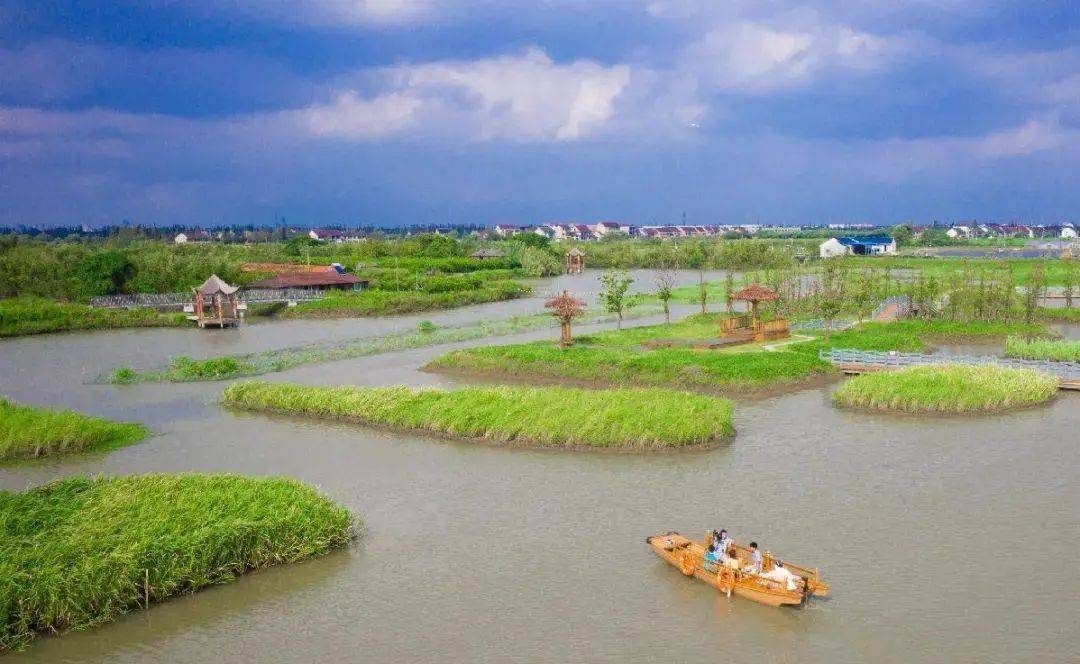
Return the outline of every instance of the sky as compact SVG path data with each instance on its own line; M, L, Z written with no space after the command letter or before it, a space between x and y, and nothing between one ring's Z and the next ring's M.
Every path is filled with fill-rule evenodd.
M5 0L0 3L0 225L216 224L367 225L535 223L608 219L640 224L686 221L698 224L1016 220L1050 223L1080 216L1080 2L930 0L839 2L660 0L80 0Z

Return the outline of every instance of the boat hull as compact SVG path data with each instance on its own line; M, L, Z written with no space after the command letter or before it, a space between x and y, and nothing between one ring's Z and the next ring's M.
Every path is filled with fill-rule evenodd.
M817 571L788 565L794 571L806 571L805 584L796 590L790 590L782 584L757 575L716 566L715 571L706 568L704 559L705 547L703 543L698 543L676 533L669 533L662 535L650 537L646 540L657 555L681 571L684 575L694 577L728 595L734 594L756 602L775 607L787 605L797 606L803 604L810 595L822 596L828 592L828 586L820 581Z

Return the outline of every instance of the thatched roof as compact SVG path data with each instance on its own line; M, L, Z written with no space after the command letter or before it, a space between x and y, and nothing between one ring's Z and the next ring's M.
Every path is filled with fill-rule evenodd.
M756 283L733 294L731 299L750 302L773 301L781 299L780 295L770 289Z
M206 295L213 295L219 293L226 295L230 295L236 292L240 288L237 286L231 286L225 282L214 273L200 286L196 290Z
M498 249L494 248L483 248L471 254L471 257L480 259L487 258L504 258L504 253Z
M567 256L584 256L584 252L579 248L575 246L567 252Z

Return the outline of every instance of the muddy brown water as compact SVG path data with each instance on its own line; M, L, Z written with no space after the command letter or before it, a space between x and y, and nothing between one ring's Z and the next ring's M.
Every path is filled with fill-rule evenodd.
M1046 407L983 418L923 418L838 411L828 403L832 386L736 404L737 437L728 445L710 451L651 455L617 455L493 448L325 422L229 412L216 405L223 383L120 387L84 384L82 376L103 371L134 355L140 363L161 363L171 354L213 355L363 334L365 329L410 329L421 319L465 321L478 310L489 316L536 311L541 304L535 299L438 314L373 321L290 322L248 326L238 331L142 330L48 336L0 341L0 393L28 403L66 406L105 416L146 421L157 434L145 442L112 453L0 468L0 488L18 490L68 475L197 470L293 476L317 486L364 517L368 532L358 543L325 558L269 570L141 611L94 630L39 639L11 661L44 662L567 662L709 662L736 659L802 662L1074 661L1080 649L1080 584L1072 562L1080 547L1079 394L1064 394ZM820 566L834 595L805 609L774 609L722 595L659 561L643 541L646 535L670 529L699 534L707 527L724 527L798 563ZM268 378L319 384L453 385L458 380L417 370L449 345L304 367Z

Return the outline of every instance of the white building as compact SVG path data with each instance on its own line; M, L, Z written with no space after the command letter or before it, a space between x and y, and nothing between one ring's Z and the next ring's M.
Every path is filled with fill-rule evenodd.
M1073 224L1069 222L1063 222L1060 234L1061 239L1070 239L1074 240L1078 238L1078 234L1077 230Z
M819 245L819 256L824 259L847 255L895 255L897 251L897 245L894 238L889 236L868 236L864 237L832 237Z

